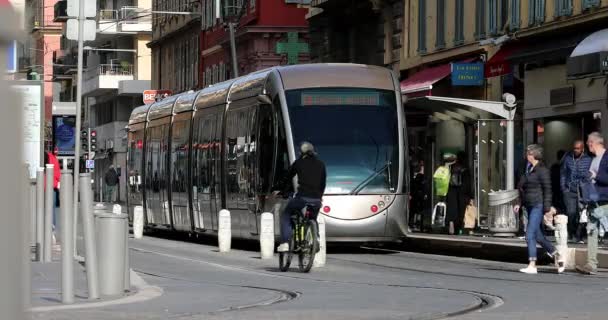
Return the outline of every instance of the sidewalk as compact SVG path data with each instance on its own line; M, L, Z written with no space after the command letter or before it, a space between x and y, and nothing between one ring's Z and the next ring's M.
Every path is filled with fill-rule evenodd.
M526 243L524 239L516 238L503 238L487 236L474 236L434 234L422 233L409 233L404 241L406 246L424 251L447 252L454 254L481 257L492 260L527 260L526 253ZM577 244L569 243L568 246L576 264L586 264L587 250L586 244ZM599 268L608 268L608 248L605 242L599 246L598 256Z

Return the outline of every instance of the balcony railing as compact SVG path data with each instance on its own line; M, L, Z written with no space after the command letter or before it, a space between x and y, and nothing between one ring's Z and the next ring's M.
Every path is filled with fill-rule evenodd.
M111 10L103 9L105 10L100 10L99 13L98 20L107 20L114 21L118 20L118 11L116 10Z
M100 64L94 69L88 72L88 78L92 78L96 76L132 76L134 73L134 65L127 63L122 63L120 64Z
M66 0L62 0L57 2L54 6L54 22L64 22L68 20L67 9L67 2Z

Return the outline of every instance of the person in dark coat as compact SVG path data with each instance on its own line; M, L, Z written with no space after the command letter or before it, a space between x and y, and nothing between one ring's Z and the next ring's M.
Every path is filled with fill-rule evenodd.
M568 217L568 233L569 237L575 236L575 242L582 241L582 230L578 230L580 201L579 200L579 189L581 183L590 181L590 175L589 170L593 159L585 153L584 144L583 140L576 140L573 145L573 150L567 153L563 159L560 172L560 188L563 195L563 199L566 209L566 213Z
M526 153L526 157L528 162L525 173L520 179L518 185L521 196L522 204L526 209L528 213L528 223L526 235L529 263L527 267L519 270L521 272L531 274L537 274L536 262L537 258L537 243L551 255L554 259L559 272L563 272L563 265L560 265L558 261L560 260L558 252L551 242L547 240L541 227L543 221L544 215L554 215L556 211L552 204L552 188L550 170L546 168L542 162L543 156L543 150L541 146L534 144L527 146ZM518 213L520 205L518 205L513 209Z
M470 173L464 164L464 153L459 153L454 164L450 168L450 182L448 192L446 196L446 226L449 226L450 222L452 222L454 227L453 232L457 235L462 230L465 211L472 198L471 195L471 184Z

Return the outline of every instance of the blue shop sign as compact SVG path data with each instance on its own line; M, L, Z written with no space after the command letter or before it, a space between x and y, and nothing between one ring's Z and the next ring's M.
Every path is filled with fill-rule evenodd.
M452 63L452 67L451 78L453 86L482 86L484 83L484 63Z

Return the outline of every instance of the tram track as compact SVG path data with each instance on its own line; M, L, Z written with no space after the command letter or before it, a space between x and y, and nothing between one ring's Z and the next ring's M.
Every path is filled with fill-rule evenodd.
M447 312L431 312L412 316L408 319L415 320L437 320L464 315L469 313L489 310L497 308L504 304L503 298L488 293L454 288L450 288L396 284L390 284L322 279L311 277L305 277L287 274L275 274L243 267L212 262L161 252L145 249L131 247L133 251L146 254L153 254L212 266L238 272L250 273L267 277L335 284L380 287L454 292L460 294L465 294L469 296L473 299L472 303L460 309ZM177 281L185 281L193 283L211 284L264 290L279 291L289 296L288 298L278 299L273 302L266 301L249 305L230 308L216 311L221 312L241 310L265 306L293 300L301 296L303 294L298 292L272 288L266 288L254 286L233 285L202 281L193 280L176 277L166 276L141 270L141 273Z

